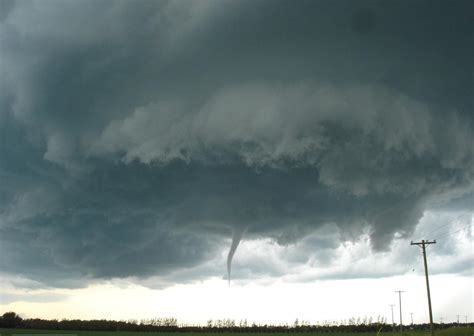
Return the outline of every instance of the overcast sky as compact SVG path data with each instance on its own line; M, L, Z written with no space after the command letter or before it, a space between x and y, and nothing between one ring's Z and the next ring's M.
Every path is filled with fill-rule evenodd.
M474 135L474 1L264 1L254 0L144 1L0 0L0 278L0 308L32 316L69 317L140 318L135 310L118 310L116 302L135 302L142 316L175 315L183 321L202 322L223 312L229 316L278 322L290 319L267 298L281 295L284 306L309 293L322 293L318 302L329 310L316 310L299 303L312 321L386 312L389 302L379 302L381 308L373 308L383 292L392 298L395 284L416 288L413 309L426 321L421 253L409 240L438 239L438 243L429 247L430 267L438 288L455 283L456 293L439 290L436 311L446 315L458 306L460 315L473 315ZM333 310L329 298L348 297L346 288L374 291L366 303L354 296L352 311ZM181 302L185 296L201 300L203 293L215 293L201 312L177 306L168 312L155 301ZM262 307L252 313L245 303L263 292ZM228 253L235 250L230 290L228 286ZM97 305L97 298L112 305Z

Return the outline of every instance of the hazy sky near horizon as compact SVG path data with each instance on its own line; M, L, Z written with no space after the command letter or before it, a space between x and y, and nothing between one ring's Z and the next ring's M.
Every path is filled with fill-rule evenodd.
M439 239L429 250L434 278L459 281L460 307L472 314L472 286L464 285L473 280L474 168L474 1L230 1L222 0L118 1L0 0L0 279L0 303L5 308L54 315L59 303L109 285L130 298L138 287L149 293L168 293L178 287L194 293L227 278L226 258L233 237L244 235L233 260L232 277L237 292L256 286L269 295L324 283L338 296L337 284L367 288L372 281L379 288L404 275L418 279L422 271L414 266L421 264L419 248L408 245L410 240ZM452 311L452 303L439 307L440 314ZM182 319L195 320L190 313L182 313ZM107 308L111 316L121 315Z

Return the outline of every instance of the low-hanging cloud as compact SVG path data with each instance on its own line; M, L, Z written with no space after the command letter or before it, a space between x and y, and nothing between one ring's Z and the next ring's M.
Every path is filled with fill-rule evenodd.
M364 2L364 6L343 0L331 5L308 0L293 6L284 1L197 2L189 5L179 1L107 2L90 1L55 3L47 1L10 2L0 18L0 133L0 241L2 272L22 276L52 286L80 286L96 278L168 276L187 273L190 280L203 276L186 270L209 264L220 252L234 232L245 232L244 239L269 239L283 246L303 241L327 225L341 230L337 242L356 240L367 233L373 250L386 250L394 237L410 236L425 211L436 208L471 211L474 188L474 103L472 94L472 29L469 18L472 3L460 1L457 8L420 1L415 8L402 3ZM204 267L206 276L212 276L213 269Z

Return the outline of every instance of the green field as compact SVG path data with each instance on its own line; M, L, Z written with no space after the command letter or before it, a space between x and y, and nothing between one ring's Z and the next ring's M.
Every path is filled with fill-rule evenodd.
M51 330L17 329L0 329L0 335L4 336L36 334L46 334L50 335L57 334L74 336L72 335L89 336L132 336L136 335L143 336L211 336L228 335L231 333L208 333L178 332L121 332L99 331L73 331ZM264 333L270 336L289 336L293 335L298 336L324 335L339 336L373 336L377 333L299 333L293 332L291 333ZM474 336L474 327L469 328L452 328L436 331L434 335L445 336ZM428 336L430 332L424 331L417 331L415 332L408 332L398 333L387 332L381 333L382 336ZM235 333L236 335L247 336L254 336L264 334L262 333Z

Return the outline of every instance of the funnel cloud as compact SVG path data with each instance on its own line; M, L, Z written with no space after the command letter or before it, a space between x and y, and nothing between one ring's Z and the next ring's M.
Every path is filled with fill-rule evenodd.
M232 241L227 258L227 266L228 284L230 288L232 261L235 253L240 242L242 238L243 233L244 229L236 228L233 233L232 237Z

